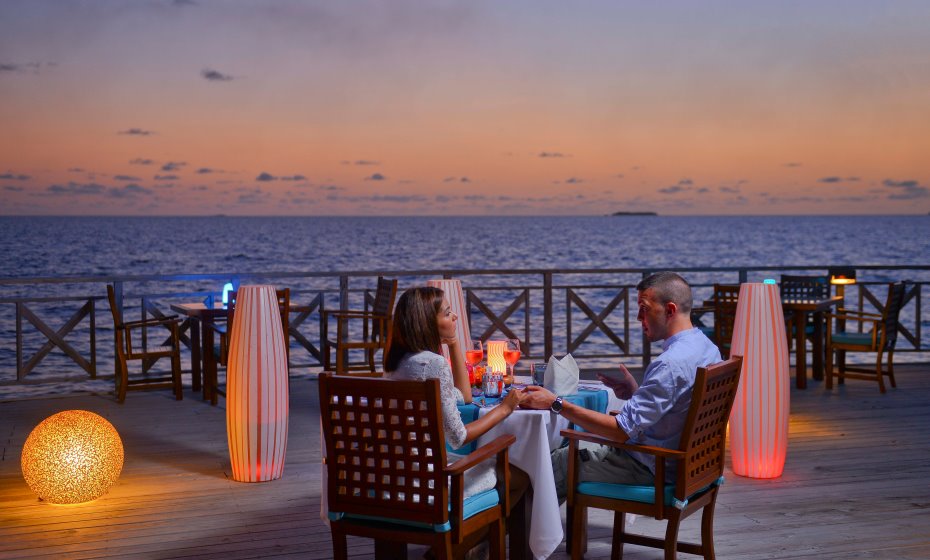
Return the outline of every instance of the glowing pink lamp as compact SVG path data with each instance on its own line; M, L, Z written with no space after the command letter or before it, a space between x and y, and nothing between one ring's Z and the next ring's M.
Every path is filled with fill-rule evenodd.
M789 365L785 325L778 287L773 281L764 283L745 283L741 284L731 344L731 355L743 355L741 380L730 418L729 431L732 467L735 474L755 478L774 478L782 475L787 453L789 406Z
M288 433L289 402L287 357L279 305L274 287L269 285L240 286L229 339L229 353L227 373L227 434L233 477L236 481L253 482L273 480L282 477Z

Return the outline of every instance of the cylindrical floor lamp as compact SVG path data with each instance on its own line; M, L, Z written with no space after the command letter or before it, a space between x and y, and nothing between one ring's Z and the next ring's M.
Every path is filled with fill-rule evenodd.
M743 355L741 380L730 418L729 431L732 467L735 474L755 478L773 478L782 475L787 451L789 404L789 364L784 317L778 287L775 283L743 283L740 289L731 344L731 355Z
M227 376L227 434L233 477L236 481L253 482L273 480L282 477L287 442L289 405L287 356L280 310L274 287L266 285L240 286L238 293L233 321L230 331Z

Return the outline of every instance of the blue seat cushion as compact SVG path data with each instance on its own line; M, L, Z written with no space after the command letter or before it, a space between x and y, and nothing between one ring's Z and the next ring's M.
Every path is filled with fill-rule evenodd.
M833 342L841 344L859 345L870 346L872 343L872 332L865 333L851 332L835 332L831 337Z
M580 482L576 488L578 492L582 494L649 504L653 504L655 500L655 486L647 486L593 482ZM673 506L679 509L683 509L694 495L699 494L714 486L722 485L725 479L721 477L692 495L682 502L674 497L675 484L665 484L663 492L663 504L669 506Z
M332 522L344 519L372 521L430 530L437 532L447 532L451 530L451 523L438 524L434 525L425 523L406 521L384 517L353 514L346 514L330 511L327 516ZM463 519L467 519L481 512L497 506L500 502L497 490L493 488L463 499Z

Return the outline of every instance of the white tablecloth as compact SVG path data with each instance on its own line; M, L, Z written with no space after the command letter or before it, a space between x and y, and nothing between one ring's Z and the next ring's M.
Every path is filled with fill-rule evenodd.
M560 430L566 428L568 423L563 417L555 415L548 411L526 410L518 410L478 439L479 446L501 435L512 434L516 436L516 441L509 449L509 461L527 473L532 483L534 495L529 534L529 546L535 558L547 558L561 542L563 538L563 531L559 506L555 488L550 456L550 450L558 446L561 441ZM479 415L486 413L489 409L480 409Z

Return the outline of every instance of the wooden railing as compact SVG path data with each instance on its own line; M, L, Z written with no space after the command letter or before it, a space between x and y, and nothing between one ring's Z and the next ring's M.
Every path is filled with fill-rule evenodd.
M370 304L377 275L399 278L400 290L438 276L463 280L472 335L484 339L496 336L520 339L524 346L524 363L571 352L584 370L605 367L619 361L649 363L654 349L644 339L636 318L635 285L653 269L532 269L452 270L315 272L301 273L287 272L45 278L0 278L0 384L56 379L53 374L74 372L93 379L102 371L112 371L113 355L112 323L105 299L105 284L113 283L127 312L141 317L170 315L170 303L220 297L221 285L233 278L242 283L266 283L291 287L292 315L290 321L291 368L322 368L321 316L325 309L367 308ZM917 360L926 360L928 345L921 340L922 312L922 290L930 281L930 266L858 266L859 283L846 289L846 301L878 310L884 304L884 290L875 286L891 280L910 279L914 281L904 309L897 355L913 353ZM712 284L757 281L784 273L824 274L825 268L801 267L725 267L676 269L693 283L696 302L708 297ZM189 320L182 323L182 343L191 345ZM102 306L106 320L96 321L97 306Z

